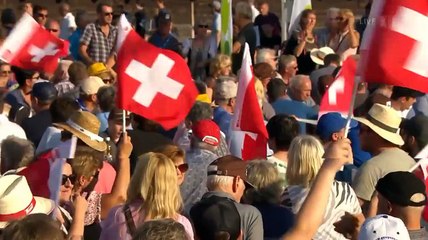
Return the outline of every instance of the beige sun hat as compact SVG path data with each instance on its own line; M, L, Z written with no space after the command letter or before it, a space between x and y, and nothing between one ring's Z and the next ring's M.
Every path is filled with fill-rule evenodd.
M330 54L334 54L335 53L334 50L329 47L323 47L321 48L315 48L311 50L310 55L311 58L313 62L319 65L324 65L324 57Z
M81 140L86 144L92 148L98 151L104 151L107 149L107 145L103 138L98 135L100 127L100 122L97 117L93 114L89 112L85 111L78 111L72 115L68 121L64 123L55 123L52 125L62 128L67 131L71 133Z
M380 136L386 140L396 145L401 146L405 143L404 142L400 134L400 130L401 118L393 108L384 105L378 104L374 104L370 110L369 109L368 115L364 118L356 117L355 119L368 127L375 132Z
M0 177L0 229L5 228L9 222L20 219L30 214L34 214L38 213L49 214L54 210L55 206L54 202L52 200L40 197L33 196L27 181L24 176L12 175L8 175Z

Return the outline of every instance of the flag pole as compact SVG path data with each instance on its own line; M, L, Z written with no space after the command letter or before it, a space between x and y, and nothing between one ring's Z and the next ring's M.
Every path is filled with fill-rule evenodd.
M126 130L126 110L122 110L122 124L123 130L122 130L125 134Z
M351 121L353 117L353 114L356 97L357 92L359 83L360 83L360 78L358 77L355 78L355 82L354 84L352 96L351 103L349 108L348 115L345 128L345 138L347 138L350 128Z

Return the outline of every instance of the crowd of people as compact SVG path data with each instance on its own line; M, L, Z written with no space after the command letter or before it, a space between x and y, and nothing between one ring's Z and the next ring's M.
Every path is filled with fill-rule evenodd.
M325 24L317 24L316 10L304 10L296 27L287 41L281 42L281 22L264 0L237 1L233 10L233 43L231 56L219 53L221 39L221 2L213 1L209 6L214 14L212 19L198 19L193 27L195 37L180 41L172 26L173 14L163 0L156 0L156 15L150 17L142 1L137 1L134 11L125 11L125 6L93 1L97 19L91 19L90 11L58 1L60 19L51 18L46 6L22 0L20 11L5 8L1 13L3 41L12 30L20 15L25 12L53 35L70 42L69 56L60 60L57 70L53 74L20 68L0 61L0 239L15 240L53 239L118 240L136 239L217 240L307 239L326 240L351 239L406 239L417 240L428 239L427 188L423 169L410 170L418 161L414 158L428 143L428 95L409 88L379 84L358 83L353 118L346 133L347 120L338 112L319 114L321 99L339 72L343 61L348 57L358 58L359 47L367 21L357 21L351 9L328 8ZM187 61L199 95L183 123L171 130L164 130L160 124L137 114L123 111L116 106L117 77L115 44L118 36L117 22L121 13L125 15L140 36L157 47L174 51ZM231 138L231 126L238 93L238 78L246 42L249 46L254 72L256 93L269 137L267 155L248 161L232 155L228 144ZM49 170L58 148L75 139L75 156L63 162L58 199L52 198ZM368 1L363 18L367 19L372 1ZM300 119L318 121L315 126Z

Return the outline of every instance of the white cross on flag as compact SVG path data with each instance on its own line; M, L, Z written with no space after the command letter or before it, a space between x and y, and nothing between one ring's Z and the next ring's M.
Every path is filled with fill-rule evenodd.
M352 57L348 57L345 61L339 73L333 83L329 87L327 91L322 98L319 113L319 117L326 113L331 112L338 112L344 115L348 115L352 100L352 95L355 82L356 67L356 60Z
M379 3L374 4L372 10L374 18L370 20L374 25L369 28L363 40L362 51L365 55L362 62L363 79L368 82L373 82L382 83L410 88L424 92L428 92L428 31L425 30L428 25L428 1L402 0L389 0L387 1L375 1Z
M171 51L158 48L148 43L137 34L131 27L126 18L122 15L120 20L119 27L117 47L118 53L117 67L118 71L118 95L117 99L119 107L132 112L159 123L166 129L170 129L176 126L184 120L195 101L198 93L195 85L192 79L190 71L186 63L182 57Z
M58 38L49 33L46 29L42 28L31 16L26 13L24 13L22 17L0 48L0 59L13 65L26 69L41 71L48 73L53 73L57 67L59 58L67 56L69 51L69 43Z

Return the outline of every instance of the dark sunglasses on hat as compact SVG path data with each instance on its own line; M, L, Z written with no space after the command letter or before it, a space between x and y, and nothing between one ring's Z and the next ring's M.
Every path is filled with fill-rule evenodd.
M177 166L175 166L177 170L178 169L180 172L184 173L187 172L188 168L189 168L187 163L182 163L184 164L181 164Z
M67 182L67 180L70 180L71 184L74 184L76 180L76 176L75 175L71 175L67 176L68 175L62 175L62 185L65 185Z

